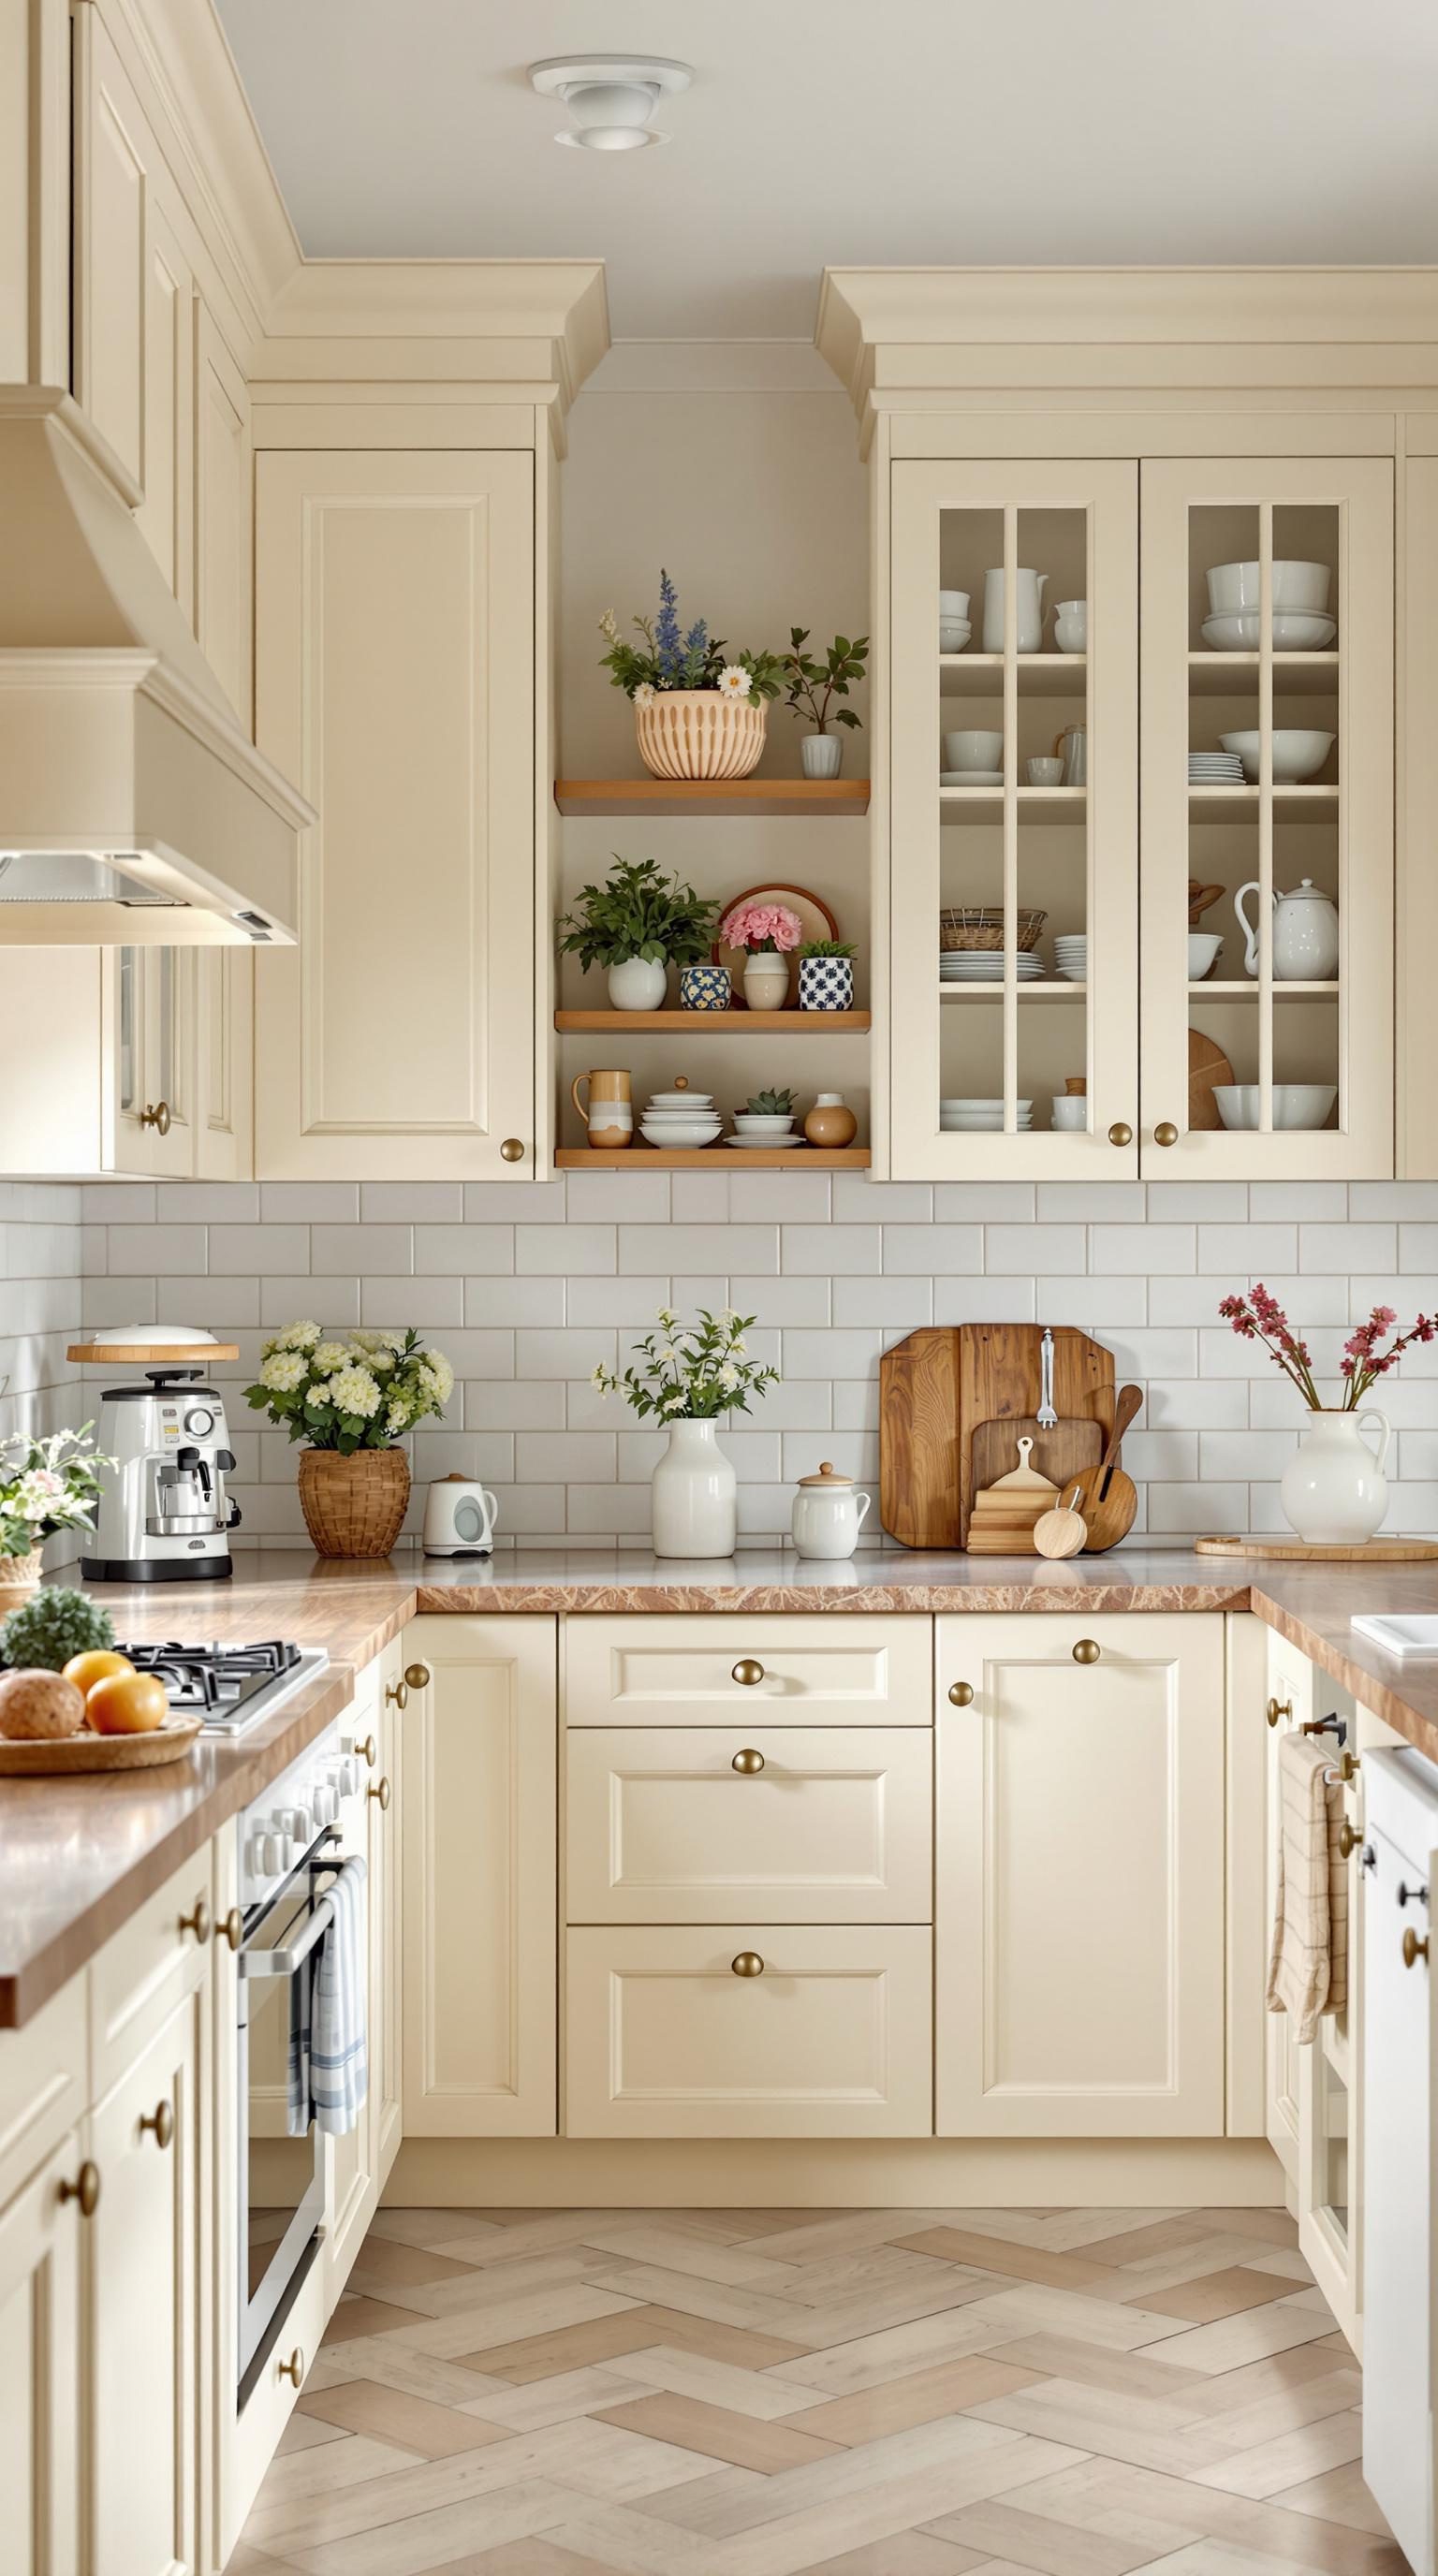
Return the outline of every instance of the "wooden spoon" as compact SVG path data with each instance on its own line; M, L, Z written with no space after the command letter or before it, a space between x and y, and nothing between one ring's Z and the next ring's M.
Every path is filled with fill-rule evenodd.
M1088 1552L1102 1552L1114 1545L1130 1531L1137 1512L1137 1493L1132 1481L1117 1463L1123 1436L1142 1406L1143 1394L1138 1386L1127 1385L1118 1392L1114 1423L1104 1455L1097 1467L1086 1469L1077 1480L1076 1508L1086 1523Z
M1032 1533L1033 1544L1038 1554L1051 1559L1062 1559L1081 1551L1087 1543L1088 1533L1085 1521L1074 1506L1081 1487L1076 1484L1068 1503L1059 1505L1043 1514L1035 1524Z

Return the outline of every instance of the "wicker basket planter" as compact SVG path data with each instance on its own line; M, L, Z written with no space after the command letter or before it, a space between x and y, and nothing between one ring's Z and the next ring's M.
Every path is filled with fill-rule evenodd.
M654 776L678 779L735 779L747 776L757 766L765 747L767 707L763 699L736 700L713 690L673 690L660 692L650 703L635 706L637 744L642 760Z
M42 1552L38 1547L23 1556L0 1556L0 1591L36 1588L41 1581L42 1567Z
M316 1552L325 1557L369 1559L388 1557L398 1537L409 1498L411 1480L408 1460L402 1448L358 1450L347 1458L335 1450L302 1449L299 1461L299 1494L308 1530Z

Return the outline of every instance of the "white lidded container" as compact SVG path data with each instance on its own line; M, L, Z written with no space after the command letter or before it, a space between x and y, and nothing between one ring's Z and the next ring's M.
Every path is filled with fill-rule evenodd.
M852 1479L838 1471L831 1462L822 1463L818 1472L800 1480L792 1510L792 1537L798 1553L811 1559L845 1560L854 1553L862 1523L871 1505L871 1495L856 1491Z

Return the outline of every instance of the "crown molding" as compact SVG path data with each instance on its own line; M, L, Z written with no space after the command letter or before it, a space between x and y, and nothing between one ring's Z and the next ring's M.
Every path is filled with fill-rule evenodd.
M591 378L588 390L592 394L745 393L817 393L833 398L840 392L813 341L764 339L633 339L615 341Z
M424 373L461 373L488 384L545 382L553 386L564 412L610 345L605 269L598 260L329 259L301 261L271 305L266 344L256 359L256 380L388 373L395 362L383 358L383 344L451 344L450 365L436 366L434 348L414 352Z

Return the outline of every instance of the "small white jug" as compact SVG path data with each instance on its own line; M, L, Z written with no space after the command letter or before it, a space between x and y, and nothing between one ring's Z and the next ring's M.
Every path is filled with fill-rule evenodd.
M1339 917L1335 905L1306 877L1297 889L1285 894L1273 893L1272 970L1276 980L1328 981L1336 974L1340 955ZM1251 924L1244 907L1246 897L1261 894L1258 881L1249 881L1235 895L1235 912L1246 937L1245 968L1250 977L1260 972L1257 914Z
M795 1547L802 1556L815 1559L844 1560L853 1554L864 1518L871 1506L871 1495L855 1491L852 1479L838 1471L831 1462L822 1463L818 1473L800 1480L792 1511L792 1534Z
M1015 571L1016 627L1016 652L1033 653L1040 649L1043 618L1043 596L1048 576L1023 567ZM983 649L987 653L1001 653L1005 647L1005 574L1002 566L985 573Z

